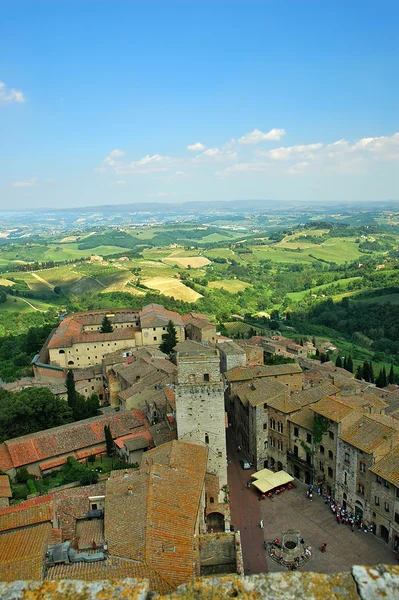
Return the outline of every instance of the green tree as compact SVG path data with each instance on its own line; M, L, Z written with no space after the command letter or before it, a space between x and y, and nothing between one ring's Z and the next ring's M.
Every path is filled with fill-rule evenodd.
M366 361L364 361L362 370L363 378L366 382L370 382L370 364Z
M347 369L347 359L346 355L344 356L343 367L346 371Z
M76 407L77 398L77 394L75 386L74 375L73 370L69 369L67 373L66 381L67 397L68 406L74 411L75 405Z
M342 360L340 355L338 355L336 359L336 363L335 361L336 367L342 368Z
M108 424L104 425L104 431L106 446L106 451L108 456L113 456L114 446L113 438L110 427Z
M0 303L5 303L7 299L7 295L5 291L1 290L0 293Z
M372 383L374 383L375 379L374 375L374 371L372 361L370 361L369 366L369 381Z
M173 321L169 320L167 327L167 332L162 337L163 341L160 345L160 350L164 353L170 355L173 349L177 343L177 333Z
M101 333L111 333L113 330L112 324L107 315L104 315L104 316L100 330Z
M389 384L393 384L395 380L395 378L393 364L391 364L390 372L389 373L388 380Z
M360 380L363 379L363 369L361 365L360 364L357 368L356 373L356 378Z
M353 373L353 361L351 355L349 355L347 359L346 370L352 373Z
M100 406L99 398L97 394L93 393L86 401L86 409L87 417L90 417L97 416Z
M56 397L51 391L46 388L29 388L13 394L4 390L0 390L0 443L8 439L28 434L47 429L68 423L72 421L72 412L70 408L64 400Z
M57 295L61 294L62 290L63 289L59 286L55 286L53 290L56 295Z

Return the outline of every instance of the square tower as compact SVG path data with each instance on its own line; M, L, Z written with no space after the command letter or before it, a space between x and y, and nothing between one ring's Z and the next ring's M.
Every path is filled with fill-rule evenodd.
M224 396L224 386L220 371L220 359L218 350L192 341L186 341L178 344L176 358L178 374L176 388L176 415L178 439L195 444L208 446L208 459L207 472L218 476L220 485L219 502L223 502L224 493L222 487L227 485L227 467Z

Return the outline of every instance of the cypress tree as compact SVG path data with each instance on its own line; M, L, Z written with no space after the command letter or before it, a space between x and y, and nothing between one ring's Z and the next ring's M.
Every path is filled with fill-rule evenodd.
M387 385L387 378L385 366L384 366L382 370L382 387L386 387Z
M369 380L372 384L375 381L373 368L372 361L370 361L369 366Z
M357 368L356 374L356 378L360 380L363 379L363 369L361 365L360 364Z
M393 384L394 382L394 373L393 364L391 364L390 372L389 373L388 380L389 384Z
M342 362L341 357L339 354L336 359L336 363L335 361L336 367L342 368Z
M73 414L76 406L77 396L75 385L73 370L69 369L67 375L66 379L67 399L68 405L72 410Z
M366 361L364 361L362 370L363 374L363 378L366 382L370 382L370 366L368 362Z
M106 451L108 456L112 456L114 446L112 434L109 425L104 425L104 431L106 446Z
M345 354L343 365L343 367L346 371L347 369L347 358Z
M347 365L346 367L347 371L353 373L353 363L352 358L349 354L347 361Z
M104 315L104 316L100 330L101 333L111 333L113 330L112 324L107 315Z
M169 320L167 328L167 333L162 336L163 340L160 346L160 350L166 354L170 355L172 351L177 342L177 333L173 321Z

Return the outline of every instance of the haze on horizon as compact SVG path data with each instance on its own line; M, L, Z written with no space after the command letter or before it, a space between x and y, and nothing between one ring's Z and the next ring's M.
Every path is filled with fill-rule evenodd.
M16 0L2 4L0 27L1 50L0 93L0 209L58 208L132 203L222 201L267 199L309 201L385 201L399 198L399 37L399 4L394 0L349 0L345 3L288 0L284 2L151 0L133 2L57 3Z

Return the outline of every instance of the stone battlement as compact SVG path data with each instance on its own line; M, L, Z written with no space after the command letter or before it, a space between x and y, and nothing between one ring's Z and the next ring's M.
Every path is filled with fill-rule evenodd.
M86 582L67 580L39 582L25 581L18 581L11 583L0 583L0 597L6 600L59 600L71 600L77 598L81 600L112 600L116 599L133 600L190 600L194 598L198 600L214 600L235 597L244 600L293 600L322 600L333 597L337 600L375 600L399 597L399 566L376 565L372 567L353 566L351 572L330 574L289 572L254 575L245 577L233 576L213 577L195 580L191 583L182 585L169 595L154 595L150 593L149 584L146 580L129 579Z

